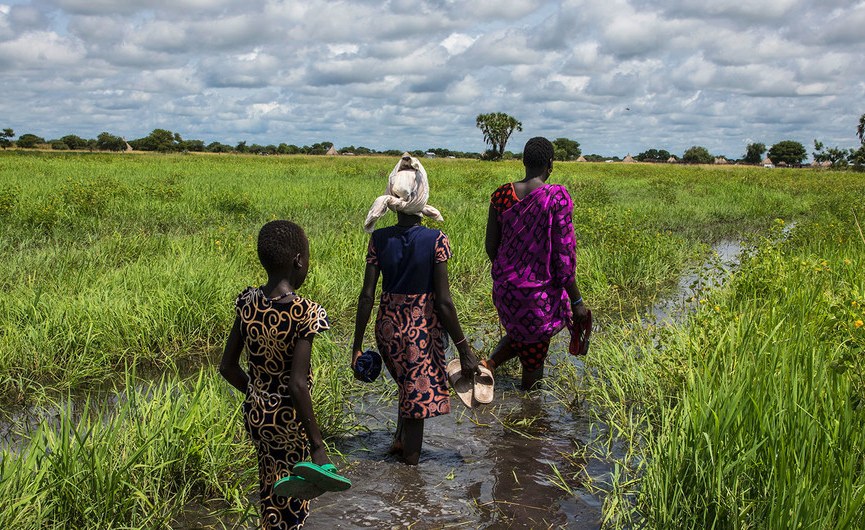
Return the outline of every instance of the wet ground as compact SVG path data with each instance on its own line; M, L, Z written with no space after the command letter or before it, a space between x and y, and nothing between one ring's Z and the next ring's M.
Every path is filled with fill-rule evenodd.
M369 430L342 441L337 447L346 456L342 468L354 485L349 491L337 494L326 494L315 501L307 524L308 528L556 528L599 529L602 500L586 491L579 478L587 473L596 477L610 471L602 461L581 459L582 448L596 436L586 414L573 412L542 392L526 393L516 388L518 380L502 375L497 382L494 403L469 410L456 398L452 399L452 414L426 421L422 454L419 466L406 466L385 453L392 440L396 415L396 400L363 399L356 407L358 420ZM570 362L566 356L558 356L558 362Z
M649 323L662 325L680 322L685 314L699 303L701 292L718 286L725 280L726 274L738 266L743 249L743 244L740 240L724 239L712 245L712 251L710 257L703 263L680 277L677 287L673 294L665 298L651 307L645 320Z
M494 403L470 410L453 397L451 413L425 422L424 445L419 466L408 466L385 454L392 440L396 416L396 387L390 380L370 386L366 397L358 397L354 407L361 429L359 433L339 441L336 448L342 455L333 459L354 485L348 492L326 494L315 500L305 528L313 529L392 528L535 528L599 529L603 499L589 492L584 483L587 476L604 481L612 470L608 462L583 456L587 445L601 434L590 422L588 412L558 400L545 391L527 393L517 388L519 380L500 371L497 375ZM691 273L683 276L673 294L651 308L643 324L661 325L680 320L697 302L701 290L720 283L727 272L736 266L743 247L734 240L724 240L713 246L714 256ZM12 433L37 418L58 414L59 410L41 410L35 415L33 409L5 416L0 423L0 446L14 447L19 438ZM565 332L555 339L546 371L556 370L556 363L576 363L580 372L581 362L565 353L567 337ZM220 527L212 515L184 517L180 528Z
M405 466L385 453L392 440L396 415L396 400L363 399L354 407L360 421L369 431L342 441L337 447L345 456L341 467L354 484L348 492L321 496L313 506L306 527L316 528L566 528L578 530L600 528L603 499L589 492L582 482L586 475L602 481L612 472L609 462L584 457L584 448L599 436L598 427L590 424L588 413L555 399L545 392L526 393L517 388L517 378L498 375L494 404L475 409L467 409L454 397L452 414L426 421L423 452L418 467ZM729 271L738 265L743 245L735 240L723 240L713 245L711 258L680 279L676 291L651 308L644 323L658 325L676 322L697 305L701 291L719 285ZM566 354L562 335L554 342L547 370L555 370L555 363L582 363Z

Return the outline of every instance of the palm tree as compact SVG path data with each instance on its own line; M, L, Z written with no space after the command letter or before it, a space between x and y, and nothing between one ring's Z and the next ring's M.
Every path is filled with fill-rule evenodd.
M522 131L522 123L515 118L505 113L497 112L496 113L480 114L476 117L476 126L484 133L484 142L491 146L492 155L494 159L498 159L503 155L507 142L514 130Z

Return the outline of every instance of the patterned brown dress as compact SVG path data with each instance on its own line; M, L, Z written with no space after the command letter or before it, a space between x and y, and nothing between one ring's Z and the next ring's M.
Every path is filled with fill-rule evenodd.
M376 341L385 365L399 387L399 416L405 418L422 419L450 413L450 403L445 366L446 333L435 311L435 297L433 287L433 266L452 257L447 237L443 232L418 225L407 227L395 225L373 232L368 249L367 262L376 265L382 272L382 292L375 327Z
M294 464L309 457L308 442L292 403L289 390L290 372L296 339L310 337L329 329L326 312L319 304L299 296L285 303L268 300L259 288L248 287L236 298L236 312L241 322L241 335L249 354L249 387L243 405L245 427L257 451L260 485L261 528L279 530L301 528L309 512L309 501L272 495L275 481L289 475ZM312 378L311 372L307 377L311 390Z

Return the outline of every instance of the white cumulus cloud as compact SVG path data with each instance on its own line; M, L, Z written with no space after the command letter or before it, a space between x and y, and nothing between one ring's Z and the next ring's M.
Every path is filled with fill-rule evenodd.
M735 157L744 153L744 138L769 144L786 138L848 147L855 144L855 126L865 95L865 1L851 0L715 0L509 0L465 3L452 0L329 1L237 0L17 0L0 5L0 79L5 91L0 103L1 126L52 138L71 133L93 138L103 130L134 139L159 126L202 141L309 144L322 141L379 148L448 148L477 151L486 148L473 122L477 113L499 111L514 115L525 125L508 146L516 151L532 135L575 138L587 152L621 155L658 147L677 153L700 141L712 152Z

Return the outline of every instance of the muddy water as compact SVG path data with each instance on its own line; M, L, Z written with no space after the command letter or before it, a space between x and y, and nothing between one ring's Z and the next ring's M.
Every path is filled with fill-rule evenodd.
M336 447L345 455L341 467L354 484L348 492L327 494L314 501L307 528L551 528L599 529L602 501L585 490L578 477L585 473L596 476L610 472L602 461L579 459L579 447L597 436L585 414L572 412L542 392L528 394L516 388L519 380L502 375L496 381L496 395L493 404L469 410L454 397L451 414L425 421L423 453L418 466L406 466L385 453L392 440L396 415L396 401L392 398L384 401L367 398L355 405L358 419L368 430L340 442ZM555 480L554 465L563 477ZM558 362L571 362L564 356L557 356Z

